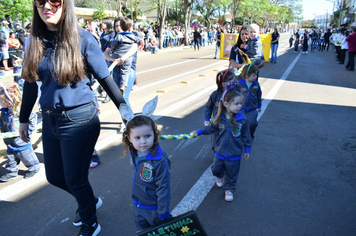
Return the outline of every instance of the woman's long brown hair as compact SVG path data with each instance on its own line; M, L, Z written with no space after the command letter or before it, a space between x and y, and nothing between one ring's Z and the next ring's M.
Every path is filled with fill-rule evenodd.
M73 1L69 0L63 0L62 11L62 15L59 21L59 29L56 33L56 43L54 55L51 59L54 66L54 70L52 73L56 78L58 80L59 84L64 86L72 84L84 78L85 76L85 69L80 47L80 37L77 25L77 19L75 14ZM39 80L38 71L38 66L41 60L43 59L45 51L45 44L43 40L46 34L46 25L40 17L36 7L33 4L33 16L30 39L29 42L28 49L25 55L22 72L22 78L29 82L33 82Z

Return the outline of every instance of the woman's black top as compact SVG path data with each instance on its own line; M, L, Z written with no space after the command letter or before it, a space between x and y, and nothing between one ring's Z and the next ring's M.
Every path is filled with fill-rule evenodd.
M57 75L54 74L53 70L54 66L51 59L54 55L54 50L56 45L55 32L48 31L45 40L44 38L46 48L43 60L38 64L38 71L39 79L41 82L41 96L39 102L42 109L55 110L63 110L74 107L93 102L93 93L90 87L90 82L88 77L70 85L64 86L59 84ZM122 96L117 86L114 86L110 73L102 52L96 40L92 34L82 29L79 29L81 40L80 44L82 56L86 67L86 74L94 76L104 88L110 94L116 106L119 106L123 101ZM25 82L23 94L23 99L21 108L20 119L20 123L27 123L28 119L37 97L38 89L37 83L33 83Z

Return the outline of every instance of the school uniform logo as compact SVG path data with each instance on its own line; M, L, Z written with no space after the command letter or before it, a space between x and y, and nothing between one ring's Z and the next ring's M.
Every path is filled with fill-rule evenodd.
M256 94L258 90L258 86L253 86L252 89L252 94L255 95Z
M150 182L153 178L153 166L151 164L147 163L143 163L143 166L141 171L141 175L140 175L142 180L146 182Z
M236 137L240 136L241 132L242 123L237 123L239 124L235 124L232 131L233 136Z

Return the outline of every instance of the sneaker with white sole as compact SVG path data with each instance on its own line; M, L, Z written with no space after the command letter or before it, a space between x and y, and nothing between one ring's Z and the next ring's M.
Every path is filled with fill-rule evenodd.
M15 173L16 175L9 173L6 174L0 177L0 181L3 182L7 182L11 180L16 179L18 177L17 173Z
M224 179L222 178L218 178L217 177L216 182L217 187L221 188L224 184Z
M231 190L227 190L226 192L225 190L225 201L231 202L232 200L233 202L233 192Z
M100 224L96 223L95 222L94 226L91 226L86 224L82 224L80 232L79 232L78 236L94 236L98 235L101 230L101 228Z
M76 216L74 222L73 220L73 225L76 226L82 226L83 224L80 216L77 210L76 212ZM96 199L96 209L97 209L102 205L102 201L100 197L99 197L97 198Z

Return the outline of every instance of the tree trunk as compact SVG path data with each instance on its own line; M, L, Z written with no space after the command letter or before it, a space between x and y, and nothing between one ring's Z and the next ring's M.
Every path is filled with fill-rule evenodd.
M184 0L184 18L185 32L185 36L184 34L185 39L184 42L185 46L189 46L190 37L189 32L191 18L192 12L192 5L194 1L195 0Z
M160 24L159 41L159 48L162 49L163 45L163 39L164 41L163 32L165 26L164 23L166 15L166 8L167 0L158 0L158 13L157 11L158 16L158 20Z
M118 0L114 1L116 2L116 7L118 15L118 17L122 16L122 7L123 3L122 5L122 0Z

